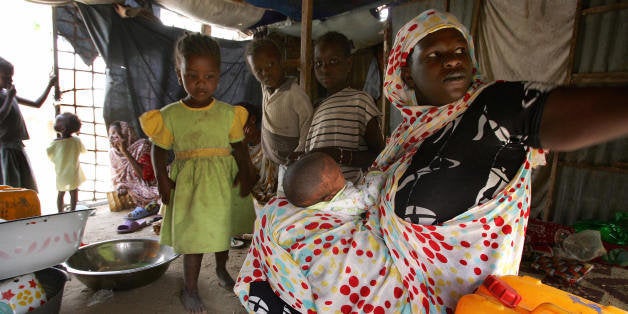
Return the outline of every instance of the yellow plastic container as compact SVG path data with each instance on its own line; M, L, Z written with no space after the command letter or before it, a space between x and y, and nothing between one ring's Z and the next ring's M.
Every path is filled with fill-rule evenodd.
M3 184L0 188L0 219L11 220L36 216L41 216L41 208L37 193L33 190L21 188L14 188Z
M543 284L540 280L527 276L489 276L474 294L465 295L458 302L455 313L461 314L496 313L529 313L542 314L587 313L597 314L602 313L628 313L618 308L611 306L604 306L553 287Z

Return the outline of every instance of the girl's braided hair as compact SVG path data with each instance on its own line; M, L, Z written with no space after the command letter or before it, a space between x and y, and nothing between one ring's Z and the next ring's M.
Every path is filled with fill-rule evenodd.
M178 39L175 45L175 50L174 52L176 65L177 67L188 58L191 56L208 56L215 59L218 65L221 61L220 47L217 42L209 36L198 33L186 33Z

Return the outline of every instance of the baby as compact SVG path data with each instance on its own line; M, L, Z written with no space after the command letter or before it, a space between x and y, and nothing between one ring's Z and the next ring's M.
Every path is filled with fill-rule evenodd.
M64 195L67 190L70 196L70 211L75 211L78 198L78 188L85 180L85 176L80 166L79 159L79 155L87 151L78 136L73 136L73 134L78 133L81 127L81 122L77 115L68 112L64 112L56 116L54 125L54 129L57 133L57 138L51 142L47 149L47 155L54 165L56 174L56 184L58 192L57 203L57 208L59 213L64 212Z
M312 152L304 155L298 160L288 166L284 177L283 184L286 197L293 205L301 207L351 215L360 215L370 206L374 205L378 198L383 183L385 179L383 172L375 170L370 172L366 175L364 183L356 186L351 182L346 181L340 167L331 156L321 152Z

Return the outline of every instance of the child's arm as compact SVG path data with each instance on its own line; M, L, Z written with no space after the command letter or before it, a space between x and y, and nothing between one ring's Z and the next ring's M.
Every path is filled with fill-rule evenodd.
M152 143L151 150L151 156L155 174L157 180L158 188L159 193L163 204L169 204L171 191L175 189L175 182L169 178L167 168L168 151Z
M41 107L48 96L49 92L56 82L57 79L56 76L52 76L49 81L48 85L42 94L37 100L33 101L16 96L16 99L18 103L24 105L32 107L39 108Z
M255 171L249 155L248 149L245 145L241 140L240 142L231 143L233 150L233 155L238 166L238 172L234 181L234 185L240 184L240 195L243 197L249 195L256 180L257 180Z
M540 139L542 147L558 151L567 151L574 150L624 136L628 133L628 87L587 87L583 88L571 87L561 87L551 91L546 101L540 127Z

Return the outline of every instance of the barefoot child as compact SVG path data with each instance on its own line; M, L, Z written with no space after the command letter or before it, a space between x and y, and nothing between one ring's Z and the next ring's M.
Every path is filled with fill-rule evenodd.
M77 115L67 112L65 112L56 116L54 125L54 129L57 133L57 138L51 143L47 149L47 155L54 165L56 174L56 183L58 192L57 203L58 212L62 214L64 206L64 196L66 191L69 191L70 199L70 211L75 211L78 195L78 188L85 180L85 176L80 166L79 159L80 154L87 151L81 141L78 137L72 135L81 129L81 122Z
M214 252L216 260L216 273L221 287L231 291L235 283L226 268L231 235L249 232L253 229L254 213L250 192L255 176L244 139L243 127L247 119L247 114L244 108L227 104L215 99L213 95L218 85L220 73L220 50L218 44L209 37L197 33L184 35L175 45L176 74L187 93L185 98L162 108L144 113L140 118L142 128L152 142L152 156L160 194L163 204L163 221L160 237L162 243L173 247L177 253L183 254L184 274L184 285L179 298L188 313L207 313L198 291L198 278L204 253ZM169 175L165 167L170 148L176 153Z

